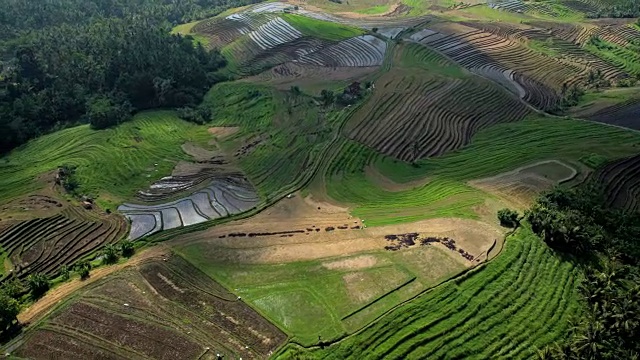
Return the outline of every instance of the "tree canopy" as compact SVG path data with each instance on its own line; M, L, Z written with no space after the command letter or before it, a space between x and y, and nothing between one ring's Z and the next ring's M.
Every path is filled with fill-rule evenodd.
M527 213L526 217L533 229L551 247L562 252L572 254L585 270L585 278L580 288L586 305L583 315L575 321L567 341L541 351L540 357L544 359L637 359L640 349L640 303L640 214L606 207L603 193L591 183L570 190L559 188L541 196Z
M0 131L3 135L0 139L0 153L5 152L36 136L70 125L88 123L98 130L127 120L132 112L156 107L173 108L197 105L209 86L222 78L215 73L227 63L218 51L194 45L191 38L169 33L172 24L210 16L230 7L250 4L255 0L193 0L177 1L145 0L135 1L113 0L104 1L66 0L34 1L0 0Z

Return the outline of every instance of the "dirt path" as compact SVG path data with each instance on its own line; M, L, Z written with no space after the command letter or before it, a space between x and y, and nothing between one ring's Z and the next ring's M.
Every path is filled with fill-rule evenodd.
M124 263L115 265L102 267L94 270L90 273L90 277L86 280L74 279L59 286L51 290L44 296L18 315L19 322L23 324L33 323L46 315L59 303L75 292L113 273L128 267L137 265L151 258L166 256L169 250L165 245L157 245L153 247L143 250Z

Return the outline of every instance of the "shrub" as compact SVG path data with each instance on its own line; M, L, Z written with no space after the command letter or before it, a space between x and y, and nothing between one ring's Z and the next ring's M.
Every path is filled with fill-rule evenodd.
M184 120L187 121L202 125L210 121L211 117L211 111L206 107L202 106L195 108L190 107L186 106L188 107L179 108L177 112L179 117Z
M74 267L75 269L83 280L88 278L90 274L91 266L90 262L87 260L82 260L77 263L76 263Z
M18 315L20 310L20 306L18 302L13 298L7 294L3 291L0 291L0 333L2 333L16 321Z
M48 277L44 274L39 273L35 273L28 276L27 281L28 286L31 292L32 298L38 298L45 294L49 289L50 285Z
M60 275L63 281L65 281L69 279L70 277L70 271L67 265L63 265L60 269Z
M127 258L133 255L135 251L134 245L132 241L124 240L120 245L122 256L127 257Z
M102 260L103 264L113 264L117 262L119 257L116 247L112 244L107 244L102 251Z
M517 211L505 208L498 211L497 215L500 222L501 226L512 228L516 227L519 223L519 215Z
M22 282L18 279L14 277L10 280L5 281L0 291L12 298L18 298L21 294L25 292L26 290Z
M325 106L332 105L335 100L335 95L333 91L331 90L322 90L321 93L321 97L323 102Z
M96 96L88 101L87 106L87 111L86 116L93 129L103 129L120 124L130 118L131 114L131 106L126 102L119 103L106 96Z

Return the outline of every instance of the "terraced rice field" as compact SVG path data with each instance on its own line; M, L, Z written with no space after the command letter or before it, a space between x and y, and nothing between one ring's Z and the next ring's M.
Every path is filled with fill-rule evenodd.
M335 147L337 155L325 174L326 193L338 202L350 205L353 214L366 221L367 226L409 222L427 218L448 217L481 218L486 214L490 214L486 221L495 221L495 212L498 208L493 209L491 203L496 198L488 197L487 193L467 185L467 181L493 176L538 161L554 159L569 163L576 163L586 154L593 154L604 159L618 159L636 154L640 139L638 134L626 130L583 121L560 119L541 118L523 120L518 122L498 124L482 130L474 137L469 145L460 150L439 157L424 159L412 165L390 157L382 156L374 150L354 141L347 141ZM366 177L366 166L374 166L382 175L400 185L425 178L422 186L394 192L383 190Z
M209 43L222 48L222 52L231 64L230 71L239 74L255 74L280 64L292 61L304 64L333 67L360 67L381 65L386 49L386 42L372 35L365 35L362 29L337 22L327 21L318 14L302 10L296 14L282 13L282 9L292 7L283 3L273 3L268 6L259 5L222 18L215 18L201 22L194 26L191 31L196 34L208 37Z
M527 229L520 229L517 234L508 238L503 253L480 271L473 271L420 297L399 307L364 330L334 345L321 349L305 350L293 345L286 347L280 354L282 358L287 358L358 359L470 358L530 358L536 356L535 349L543 347L565 337L569 326L569 319L582 311L577 290L581 275L579 268L556 255L541 241Z
M287 91L293 85L298 86L304 89L308 86L327 88L335 86L335 83L342 83L345 87L354 81L357 81L375 72L380 67L327 67L288 62L272 68L260 74L250 78L250 82L265 83Z
M556 185L571 180L577 175L577 171L573 168L561 162L554 160L549 160L522 167L512 171L488 178L471 181L469 184L473 186L502 197L508 202L513 202L519 205L520 208L526 209L540 192L551 189Z
M52 172L64 165L77 166L76 177L79 183L78 193L92 195L103 209L115 209L116 204L134 196L138 190L148 187L149 184L170 173L177 162L181 160L190 160L191 157L182 150L181 146L186 142L205 144L212 139L205 126L200 126L178 119L174 112L166 111L140 112L132 120L116 128L98 131L92 130L86 125L66 129L41 137L10 153L0 165L0 171L3 175L0 179L0 202L4 203L46 186L39 179L45 174Z
M71 266L77 261L93 253L107 244L115 243L124 237L127 227L123 219L115 215L101 215L70 206L61 214L46 218L41 218L20 222L0 232L0 246L6 254L13 267L12 273L22 280L32 273L42 273L50 277L58 274L61 266Z
M561 100L561 90L563 86L569 86L582 82L590 71L601 71L607 79L618 79L624 75L624 69L603 59L590 54L577 45L572 45L567 36L561 41L555 41L556 51L563 54L563 57L539 53L525 46L521 41L534 40L545 40L550 38L547 29L528 26L473 23L444 23L435 25L411 35L411 40L428 46L435 49L469 70L492 80L508 89L532 105L543 110L554 110Z
M429 71L404 70L399 68L385 74L376 81L373 96L353 117L346 129L348 137L374 148L384 154L406 161L416 161L423 158L438 156L466 145L479 130L500 122L511 122L521 120L532 112L518 100L490 82L477 77L463 79L442 77L430 75L439 69ZM443 72L447 74L447 66L452 66L445 63Z
M238 126L241 130L235 135L219 144L226 152L233 155L234 161L243 171L262 197L269 197L285 191L311 171L319 153L323 147L331 138L335 119L328 117L310 96L303 94L293 94L289 91L279 91L268 87L244 83L227 83L214 86L205 99L205 104L211 107L214 120L211 125L224 126Z
M382 65L387 47L386 42L372 35L364 35L342 41L339 43L313 52L309 54L305 54L293 61L303 64L334 67L365 67Z
M208 186L187 197L172 202L155 205L146 205L126 203L118 207L118 211L123 214L131 223L131 229L128 239L133 240L164 230L201 223L206 221L224 217L246 211L257 205L259 198L251 184L243 177L225 177L212 180Z
M631 211L636 211L640 209L639 203L640 201L640 156L637 155L608 164L597 171L594 175L594 180L602 186L607 197L608 204L612 206Z
M210 45L213 47L219 48L232 42L242 36L256 30L261 26L275 18L275 15L265 14L233 14L223 18L214 18L202 21L198 23L192 28L192 32L205 36L208 40Z
M636 130L640 130L640 99L631 99L615 105L598 111L590 115L588 119L595 121L613 125L620 126Z
M124 271L99 283L58 309L35 330L31 332L14 354L18 356L34 359L64 358L69 359L103 358L116 359L148 358L163 359L219 359L218 354L227 358L259 359L267 357L286 339L286 335L233 295L199 271L178 257L172 256L168 259L147 262L134 270Z

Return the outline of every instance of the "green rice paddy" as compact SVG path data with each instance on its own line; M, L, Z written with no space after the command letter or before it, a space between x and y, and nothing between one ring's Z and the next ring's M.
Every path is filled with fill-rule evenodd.
M358 28L350 26L339 24L333 22L315 19L303 16L291 14L283 14L282 17L291 25L301 32L303 35L331 41L339 41L361 35L365 32Z

